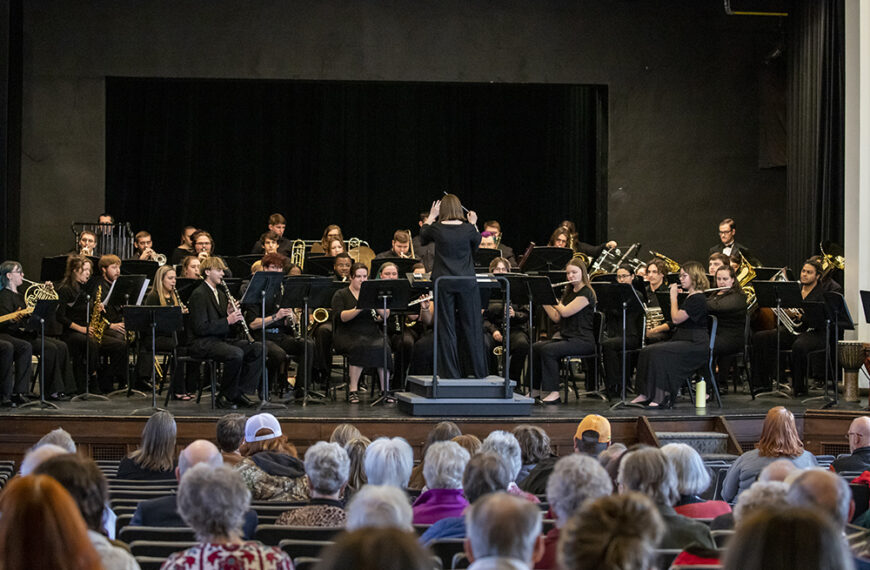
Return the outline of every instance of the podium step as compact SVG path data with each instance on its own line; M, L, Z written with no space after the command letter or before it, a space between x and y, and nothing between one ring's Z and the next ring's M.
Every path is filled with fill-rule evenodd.
M504 399L504 377L490 375L482 379L466 378L438 378L438 398ZM426 398L432 398L432 376L412 376L407 377L408 392ZM511 392L515 387L517 382L510 380Z
M413 416L460 416L483 417L506 416L529 416L534 403L533 399L517 394L508 399L494 398L474 398L466 397L444 398L427 398L421 395L408 392L396 392L398 409ZM440 393L440 379L439 381L439 395Z

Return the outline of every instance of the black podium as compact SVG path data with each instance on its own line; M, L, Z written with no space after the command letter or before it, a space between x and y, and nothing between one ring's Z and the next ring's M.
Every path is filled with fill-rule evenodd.
M403 311L407 309L411 293L411 286L406 280L392 279L379 279L375 280L367 280L362 283L357 303L357 309L366 310L373 310L378 309L384 311L383 315L386 315L386 311ZM384 386L383 393L370 406L375 406L392 398L390 387L390 372L387 367L389 344L386 323L387 319L383 316L382 331L384 345L383 352Z
M171 306L147 305L145 306L124 306L123 310L125 329L129 332L138 332L140 339L146 338L146 333L150 338L152 359L151 364L151 393L152 403L150 407L135 409L130 415L134 415L142 411L146 411L150 414L159 411L165 411L156 406L156 334L167 335L175 333L182 328L182 312L180 306Z
M270 397L267 364L266 329L265 322L266 316L265 312L266 298L273 299L279 295L284 273L269 271L259 271L253 274L240 304L251 306L260 305L262 354L261 363L262 376L261 385L262 392L261 399L258 409L282 409L287 407L281 404L271 404Z

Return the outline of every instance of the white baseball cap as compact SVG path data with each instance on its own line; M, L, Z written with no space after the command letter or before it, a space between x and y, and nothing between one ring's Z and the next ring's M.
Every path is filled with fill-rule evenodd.
M245 430L245 441L249 443L257 441L267 440L279 437L282 435L281 427L277 419L272 414L266 413L260 413L249 418L246 423ZM258 436L256 435L259 430L264 428L270 429L272 433Z

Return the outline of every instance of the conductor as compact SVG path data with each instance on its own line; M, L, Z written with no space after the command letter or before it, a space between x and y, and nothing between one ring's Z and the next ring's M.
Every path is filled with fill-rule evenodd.
M464 378L460 364L459 346L464 347L466 361L470 363L473 376L481 378L487 375L487 365L484 351L480 300L477 283L471 279L443 281L439 286L439 296L435 301L438 323L438 366L439 376L450 378ZM433 281L442 276L475 276L473 256L479 246L481 237L476 227L477 217L476 212L468 211L467 221L459 199L454 194L446 194L443 199L433 202L420 234L422 244L435 243L435 249L432 276Z

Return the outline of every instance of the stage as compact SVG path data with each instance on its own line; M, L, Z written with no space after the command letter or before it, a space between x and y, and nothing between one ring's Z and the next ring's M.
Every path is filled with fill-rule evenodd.
M866 403L840 403L836 408L821 410L822 400L816 400L805 405L800 400L774 397L751 398L743 392L723 394L723 409L713 405L699 410L686 398L681 398L671 410L652 410L632 407L610 411L610 404L597 398L583 397L555 406L534 405L530 417L511 417L473 418L463 417L421 418L408 416L397 409L395 404L370 407L371 396L366 394L359 405L350 405L343 400L343 393L339 391L339 399L321 404L288 404L286 408L268 410L280 419L285 432L301 452L316 441L328 439L337 423L353 423L370 439L382 436L401 436L407 439L419 455L431 426L443 419L455 421L464 432L483 437L494 429L510 429L519 424L537 424L550 434L554 452L563 455L571 452L574 432L580 419L590 412L610 418L614 441L630 445L637 442L656 443L655 432L724 432L732 443L732 452L751 449L759 437L764 416L771 407L784 404L795 414L806 448L814 453L835 455L849 451L845 435L851 419L860 414ZM133 415L134 410L150 407L150 398L117 396L110 401L59 402L60 410L42 410L35 408L4 410L0 414L3 427L0 434L0 459L17 459L46 432L60 426L70 432L84 453L97 459L119 459L137 447L143 425L149 414L146 410ZM197 438L215 439L215 420L231 410L211 410L208 395L204 393L202 403L171 401L168 408L178 422L178 445L182 446ZM246 415L257 413L257 408L237 410Z

